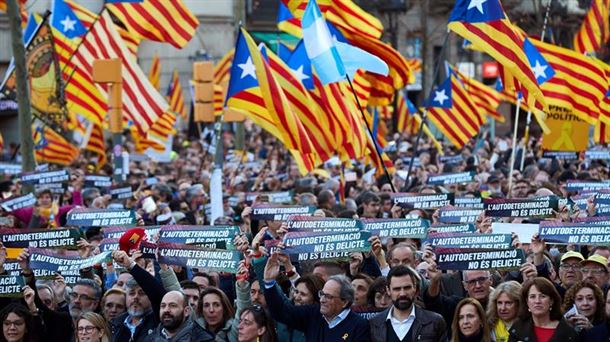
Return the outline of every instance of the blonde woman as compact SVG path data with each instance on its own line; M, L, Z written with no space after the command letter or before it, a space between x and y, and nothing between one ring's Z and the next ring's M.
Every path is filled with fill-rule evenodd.
M487 307L487 315L490 326L492 341L499 342L504 342L508 341L509 335L509 331L512 325L518 318L519 311L521 306L521 295L522 285L515 281L508 281L498 285L490 295Z
M77 321L76 332L76 342L111 342L111 334L108 325L102 316L96 313L88 312L81 315Z

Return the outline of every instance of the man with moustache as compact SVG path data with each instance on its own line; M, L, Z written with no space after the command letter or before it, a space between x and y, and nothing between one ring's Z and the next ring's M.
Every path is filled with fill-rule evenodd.
M446 337L446 324L442 316L414 305L415 298L419 295L420 287L420 279L416 272L408 266L401 265L391 269L387 277L388 289L393 305L369 320L372 341L396 342L409 341L444 341Z
M161 300L166 292L161 284L151 275L147 271L136 264L134 260L123 251L115 251L112 255L114 260L121 266L128 270L133 277L125 283L127 312L122 314L111 321L111 327L114 341L129 341L138 342L147 341L147 336L153 333L154 329L159 325L159 315Z
M214 337L202 327L191 319L192 310L186 295L178 291L170 291L163 297L160 307L160 323L153 334L149 335L146 340L148 342L163 342L167 341L176 342L189 342L193 341L202 342L209 342L214 341Z

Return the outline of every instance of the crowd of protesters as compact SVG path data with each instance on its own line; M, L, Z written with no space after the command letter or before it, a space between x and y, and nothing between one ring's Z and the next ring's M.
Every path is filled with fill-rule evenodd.
M424 138L416 152L410 140L396 134L388 154L397 168L390 179L361 164L345 167L332 161L303 177L285 149L268 135L253 126L248 132L244 155L225 158L223 182L223 216L210 223L205 207L210 197L210 182L214 156L208 152L208 141L176 137L171 163L131 162L126 182L134 191L133 197L118 201L110 199L107 189L84 187L84 174L113 174L110 165L100 167L83 156L70 169L71 177L68 189L60 199L47 189L36 191L36 205L7 214L14 228L53 228L65 226L66 214L77 207L102 208L119 206L137 211L138 225L207 225L211 224L238 225L242 233L234 237L234 245L244 255L236 274L167 265L133 252L117 250L112 253L113 262L82 270L79 280L69 286L60 273L52 280L35 278L26 248L17 258L26 284L20 299L0 298L0 319L3 328L0 341L359 341L606 341L610 339L610 306L608 266L609 247L580 245L552 245L535 236L529 241L513 240L514 246L524 250L528 261L512 272L500 270L440 271L434 250L417 239L371 236L371 251L352 253L344 260L317 260L295 263L280 248L271 253L265 249L264 240L281 240L287 229L283 222L251 220L251 204L246 202L245 192L260 192L254 203L263 203L269 200L265 193L293 190L293 204L318 206L315 216L353 218L403 218L409 215L437 221L435 210L407 209L392 204L390 182L400 192L425 193L451 192L459 196L494 198L523 198L552 195L570 197L563 187L567 180L608 180L608 169L604 161L542 159L536 141L528 148L523 169L510 172L510 138L480 139L460 151L447 147L444 155L462 155L460 162L441 164L438 151ZM477 174L473 182L442 187L425 185L429 175L473 170ZM104 227L87 227L78 246L83 258L98 253ZM595 205L590 200L586 211L567 203L550 220L569 222L574 218L593 215ZM494 219L480 215L475 234L490 234L492 221L522 223L540 220L516 218ZM5 199L24 193L17 177L0 182L0 192ZM0 272L5 272L6 250L3 245L0 251ZM414 152L418 154L409 179L404 178ZM155 210L144 210L144 198L153 198ZM228 133L223 137L228 152L233 146L233 137ZM342 184L339 177L342 172L356 175ZM155 176L158 182L149 186L144 180ZM507 187L512 175L512 189Z

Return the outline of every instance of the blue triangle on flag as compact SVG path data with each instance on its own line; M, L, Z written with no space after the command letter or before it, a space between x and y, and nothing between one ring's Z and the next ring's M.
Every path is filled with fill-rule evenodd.
M538 50L531 42L528 38L525 38L523 48L533 73L536 78L537 83L541 85L545 82L550 79L555 75L555 71Z
M454 8L449 18L449 22L458 21L473 23L480 23L504 19L506 19L502 6L498 0L458 0L454 6Z
M437 86L431 94L428 100L427 106L429 107L452 108L452 87L451 76L445 79L441 84Z

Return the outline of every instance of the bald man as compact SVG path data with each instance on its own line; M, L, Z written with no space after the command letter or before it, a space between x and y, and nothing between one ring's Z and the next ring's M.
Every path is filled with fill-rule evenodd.
M160 307L160 323L153 333L147 337L146 341L170 341L175 342L182 341L186 342L193 341L214 341L214 336L190 318L192 313L191 308L188 304L188 298L182 292L176 291L170 291L163 296Z

